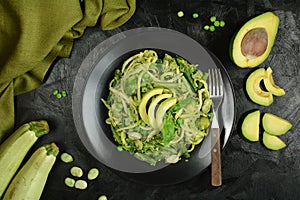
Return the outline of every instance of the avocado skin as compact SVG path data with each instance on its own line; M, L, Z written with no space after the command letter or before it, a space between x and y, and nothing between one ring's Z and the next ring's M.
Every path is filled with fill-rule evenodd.
M235 32L231 39L229 46L229 56L232 61L239 67L244 68L252 68L257 66L264 62L270 53L275 41L279 25L279 21L280 21L278 16L271 12L266 12L264 13L259 15L247 21L240 29ZM268 45L266 51L262 55L250 60L247 59L242 53L241 46L241 42L244 37L247 33L256 28L265 28L268 36ZM268 22L270 23L266 23L266 21Z

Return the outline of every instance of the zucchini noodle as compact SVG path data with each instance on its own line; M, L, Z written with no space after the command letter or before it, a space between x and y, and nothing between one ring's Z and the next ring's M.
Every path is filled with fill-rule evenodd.
M167 54L161 59L155 50L144 50L132 56L125 61L120 69L115 70L115 75L109 84L109 94L107 99L100 99L108 109L108 118L105 122L110 126L119 150L125 150L129 152L139 159L153 165L162 160L168 163L177 163L182 157L189 158L196 145L200 144L207 134L211 122L212 110L211 111L212 102L210 98L206 81L207 75L198 70L196 65L191 64L182 58L178 57L173 57Z

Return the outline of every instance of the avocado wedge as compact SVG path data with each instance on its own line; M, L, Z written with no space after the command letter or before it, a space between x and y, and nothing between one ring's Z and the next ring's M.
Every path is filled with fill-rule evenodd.
M157 95L153 101L151 103L148 109L148 113L150 125L155 129L159 129L158 125L157 125L155 112L157 107L159 103L160 102L165 99L171 98L172 96L172 94L170 94L166 93L168 94L163 94Z
M231 43L230 48L230 56L233 61L238 67L245 68L250 68L255 67L262 63L267 58L270 53L277 35L280 18L271 12L266 12L253 18L244 24L234 36Z
M262 125L264 130L270 134L276 136L284 135L286 133L292 128L292 123L282 118L270 113L265 113L262 119Z
M243 121L241 128L242 133L245 138L252 142L256 142L259 141L259 134L260 116L260 112L261 111L257 110L252 112L248 114L247 114Z
M139 105L139 108L138 108L141 119L147 124L150 124L149 116L148 116L146 107L148 103L149 100L156 95L161 94L162 94L164 89L162 88L154 88L154 89L146 93L143 97Z
M272 67L268 67L266 70L266 76L263 80L265 86L267 90L273 94L273 95L277 96L281 96L285 95L285 91L281 88L275 84L272 73L273 72L271 68Z
M264 132L263 135L263 143L265 146L267 148L271 150L279 150L285 148L286 146L285 142L280 139L279 137L268 134L270 133Z
M171 98L169 98L161 103L156 112L156 122L159 129L161 129L163 125L163 120L164 116L167 111L168 110L177 103L177 98L173 97Z
M273 102L273 96L271 92L262 90L260 86L260 84L262 80L267 78L266 70L263 68L259 68L250 74L246 81L246 91L250 99L254 102L260 105L267 106L271 105Z

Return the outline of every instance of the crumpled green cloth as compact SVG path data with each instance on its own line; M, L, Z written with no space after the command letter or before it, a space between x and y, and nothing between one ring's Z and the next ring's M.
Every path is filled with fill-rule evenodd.
M86 27L100 24L101 30L110 30L120 26L130 19L135 12L136 4L136 0L1 0L0 3L0 143L11 134L14 129L15 117L14 96L27 92L36 88L42 84L45 75L54 60L58 57L68 57L72 48L73 40L82 36Z

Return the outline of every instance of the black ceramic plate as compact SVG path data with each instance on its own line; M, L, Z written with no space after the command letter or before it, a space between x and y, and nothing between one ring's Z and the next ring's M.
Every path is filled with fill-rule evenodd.
M105 165L117 171L131 179L152 184L167 184L180 182L188 179L198 174L210 165L210 138L209 136L192 152L191 157L187 163L183 159L175 164L166 164L162 161L153 166L137 159L132 155L125 151L118 151L114 142L110 128L105 122L107 115L107 110L100 100L102 98L106 98L108 94L108 85L113 76L114 69L121 68L123 62L132 55L144 49L153 49L163 53L169 53L173 55L179 55L191 63L198 64L198 68L203 72L207 72L209 68L220 68L224 80L225 92L223 104L221 105L219 115L221 120L222 134L222 145L224 147L228 140L233 126L235 116L234 101L234 96L230 80L226 71L219 60L194 40L182 33L167 29L150 27L134 29L117 34L101 43L92 50L83 62L78 72L74 85L72 103L74 121L77 131L82 142L88 151L98 160Z

